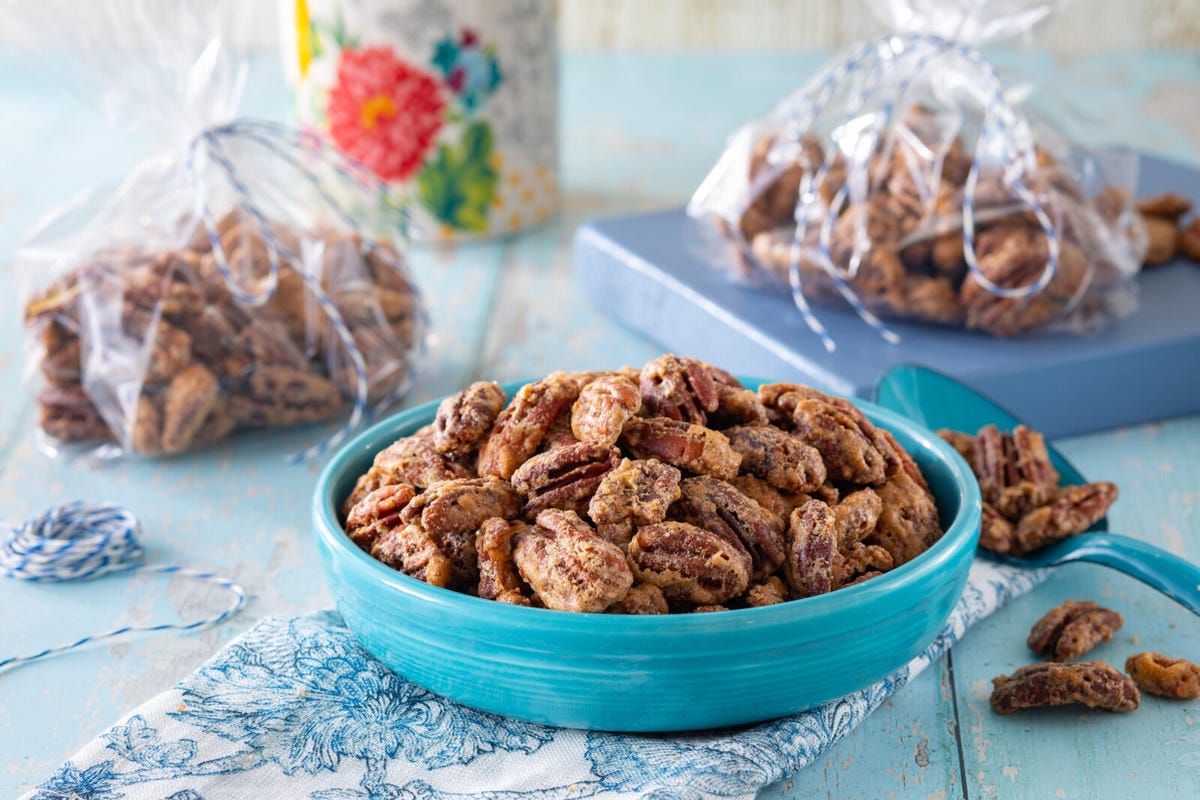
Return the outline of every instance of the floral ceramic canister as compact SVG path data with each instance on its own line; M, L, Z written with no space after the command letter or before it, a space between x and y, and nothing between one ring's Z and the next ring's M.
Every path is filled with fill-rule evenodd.
M365 165L392 188L392 199L413 209L419 239L451 240L505 234L545 220L558 206L556 0L286 0L285 54L300 123L321 129L341 151Z

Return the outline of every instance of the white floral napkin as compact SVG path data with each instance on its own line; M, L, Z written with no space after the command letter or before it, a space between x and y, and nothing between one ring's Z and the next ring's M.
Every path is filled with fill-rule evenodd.
M144 704L85 747L25 797L40 800L226 800L274 798L317 800L528 800L645 798L649 800L725 800L754 797L758 790L805 767L957 641L971 625L1044 579L1048 572L1021 571L977 559L964 594L938 638L917 658L882 682L812 711L752 726L684 735L636 736L558 729L479 712L438 697L396 675L364 651L336 612L264 620L175 687Z

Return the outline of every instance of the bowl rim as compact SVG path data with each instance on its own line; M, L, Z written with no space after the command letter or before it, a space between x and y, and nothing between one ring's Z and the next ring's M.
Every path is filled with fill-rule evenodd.
M320 472L314 486L311 508L314 535L325 544L331 555L321 560L347 560L382 586L437 610L490 617L497 623L588 630L598 633L632 631L649 634L678 633L694 630L744 629L749 623L758 626L836 615L877 597L901 591L946 566L964 549L969 549L973 559L981 523L981 496L978 482L966 461L934 432L888 409L858 398L845 398L861 409L874 424L881 424L890 431L900 427L923 447L934 452L952 477L959 507L955 519L933 546L912 560L869 581L816 596L760 607L729 610L707 614L630 615L563 611L506 604L431 585L379 562L348 539L337 517L341 499L332 497L332 489L342 471L368 449L373 455L400 436L399 430L414 429L432 421L442 397L396 413L379 421L341 445ZM510 398L530 380L500 383ZM738 376L748 388L775 381Z

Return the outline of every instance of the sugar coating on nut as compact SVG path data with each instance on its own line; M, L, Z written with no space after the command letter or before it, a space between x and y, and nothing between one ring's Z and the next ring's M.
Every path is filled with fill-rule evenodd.
M1027 639L1027 643L1031 650L1052 660L1064 661L1076 658L1088 652L1100 643L1109 641L1114 633L1122 627L1123 619L1119 613L1101 607L1090 601L1065 601L1062 605L1050 610L1033 626Z
M743 592L750 582L750 557L727 539L710 531L683 522L665 522L641 527L629 544L629 561L638 580L659 587L668 600L680 600L699 605L719 604Z
M565 373L554 373L546 378L522 387L507 407L501 412L481 449L476 470L481 474L507 479L534 453L560 414L574 402L579 391L575 382Z
M608 375L596 378L584 386L572 408L570 418L570 430L579 441L608 446L616 444L627 421L639 412L642 405L642 398L638 386L633 380L621 375Z
M1061 663L1049 662L1022 667L1011 675L1001 675L993 679L993 690L989 703L996 713L1009 714L1026 709L1077 704L1112 712L1126 712L1135 710L1140 705L1140 693L1132 680L1103 662L1085 662Z
M736 477L742 457L732 449L727 438L723 434L695 424L657 417L648 419L635 419L626 424L621 440L638 458L655 458L689 472L709 475L727 480Z
M465 453L475 449L492 428L507 399L505 392L496 382L475 382L464 390L443 400L439 405L436 415L434 445L438 451L449 453Z
M633 576L620 548L602 539L573 512L550 509L538 513L536 526L516 534L512 556L521 576L547 608L566 611L602 612L623 598L633 584Z
M1140 689L1150 694L1163 697L1188 700L1200 697L1200 666L1188 660L1180 658L1171 658L1159 653L1144 652L1130 656L1125 663L1125 669Z

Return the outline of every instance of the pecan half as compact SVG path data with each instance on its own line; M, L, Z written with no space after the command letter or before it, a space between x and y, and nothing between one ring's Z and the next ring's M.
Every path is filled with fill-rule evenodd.
M981 531L979 541L979 547L998 554L1009 554L1013 547L1016 531L1016 527L989 504L984 501L982 509Z
M169 454L179 453L191 447L202 426L217 403L219 391L217 378L206 368L198 364L191 364L176 374L168 386L164 403L161 443L162 450Z
M997 714L1011 714L1023 709L1063 705L1075 703L1112 712L1126 712L1135 710L1140 705L1140 696L1137 686L1127 677L1103 662L1085 662L1063 663L1048 662L1022 667L1011 675L1001 675L994 679L990 705Z
M1033 626L1027 639L1027 644L1031 650L1051 660L1062 661L1076 658L1088 652L1099 643L1109 641L1115 631L1123 625L1123 617L1118 613L1102 607L1090 601L1068 601L1052 609Z
M138 397L129 431L131 445L134 451L143 454L155 454L162 451L162 410L161 395L155 396L144 394Z
M788 598L788 587L779 577L772 575L762 582L751 585L745 593L745 602L748 607L761 607L785 602Z
M395 527L380 534L369 551L374 558L410 576L435 586L449 588L459 583L460 577L450 556L436 538L418 524L409 524Z
M734 478L737 474L742 457L732 449L727 438L723 434L694 424L657 417L649 419L633 419L626 425L621 440L637 458L655 458L684 470L700 474L707 474L726 480Z
M874 488L882 504L881 512L874 531L866 539L867 543L880 545L890 552L896 566L906 563L928 549L942 534L937 510L932 494L925 488L912 479L906 471L900 471L888 478L887 482Z
M699 476L686 479L680 484L681 496L671 510L674 517L718 535L747 552L752 560L751 579L758 581L771 574L783 563L786 551L781 519L762 508L758 503L747 497L729 483L709 476Z
M480 381L472 384L464 390L443 400L439 405L435 420L434 446L439 452L465 454L473 451L491 430L507 399L505 392L497 383Z
M473 477L470 470L439 452L427 438L415 434L397 440L376 455L371 472L380 485L387 483L408 483L419 489L424 489L442 481Z
M644 406L653 415L700 425L705 425L708 413L718 409L719 398L717 384L708 364L695 359L666 354L647 363L642 369L640 375L640 389Z
M1010 551L1013 555L1020 556L1055 542L1083 532L1103 518L1118 495L1117 486L1108 482L1099 482L1082 485L1062 487L1052 503L1029 512L1018 523Z
M1001 432L992 424L981 429L976 436L973 462L979 478L983 499L1005 517L1015 521L1032 508L1045 504L1053 497L1060 477L1051 462L1042 435L1022 425L1016 427L1011 434Z
M638 580L658 586L667 599L699 605L718 604L743 592L748 586L751 563L748 555L725 538L707 530L681 522L665 522L641 527L629 543L629 561Z
M352 507L346 517L345 528L348 538L365 551L370 552L377 539L383 534L401 525L401 513L415 496L415 489L409 484L393 484L370 492Z
M620 548L601 539L575 512L547 509L538 514L536 526L532 530L519 532L515 538L513 558L520 574L548 609L582 612L601 612L623 598L633 584L633 576Z
M520 522L510 522L497 516L484 521L477 532L475 542L478 561L479 582L478 591L481 598L517 605L530 605L513 560L513 538L518 531L528 531L529 526Z
M839 548L845 549L859 542L875 529L883 510L883 505L878 493L868 487L844 496L842 500L832 507L838 534Z
M879 575L892 569L894 565L893 559L887 550L877 545L868 545L857 542L838 552L834 559L833 570L833 584L836 589L854 583L859 576L866 574Z
M717 409L708 414L707 426L714 429L721 430L737 425L769 425L768 411L755 392L738 385L728 385L720 382L717 387L718 393Z
M522 387L507 408L501 412L481 449L477 465L478 473L508 479L521 464L534 454L560 414L574 402L578 394L577 384L566 374L559 372Z
M835 518L829 506L818 500L811 500L792 513L788 529L788 547L784 566L788 584L795 596L806 597L827 593L834 588L834 564L838 549L838 538Z
M419 521L423 528L438 537L453 532L476 532L487 519L495 517L507 519L516 516L520 507L520 498L514 488L508 482L493 477L452 479L432 484L405 507L402 518L405 523Z
M886 479L887 462L877 447L874 427L858 409L845 400L820 393L806 387L799 387L802 391L792 413L795 437L819 450L830 478L862 484L880 484Z
M805 492L815 490L826 481L826 468L819 451L788 434L770 426L738 426L723 431L734 451L742 456L740 469L763 479L775 487L792 492Z
M327 419L335 415L343 405L342 397L334 384L327 379L307 371L284 367L264 366L256 369L246 378L245 390L230 399L231 412L240 425L247 427L266 427L285 426Z
M573 434L579 441L608 446L616 444L627 421L638 413L642 405L642 397L635 381L621 375L604 375L596 378L584 386L572 408L570 416L570 427Z
M1159 653L1145 652L1130 656L1125 663L1125 669L1141 690L1153 695L1177 699L1194 699L1200 696L1200 666L1183 658L1173 659Z
M661 589L656 585L649 583L638 583L631 588L624 598L609 609L610 613L615 613L631 615L653 615L669 613L669 607L666 599Z
M70 384L49 384L38 394L39 410L39 425L47 435L68 442L92 441L107 438L112 435L110 429L78 382Z
M653 459L632 460L624 459L617 467L605 474L588 506L588 516L601 526L629 521L633 527L665 521L669 507L680 497L681 472L675 468Z
M536 516L542 509L553 508L583 512L607 473L616 466L620 458L619 451L612 447L583 442L558 448L532 457L519 467L511 476L512 485L523 495L526 501L523 512L528 517Z

